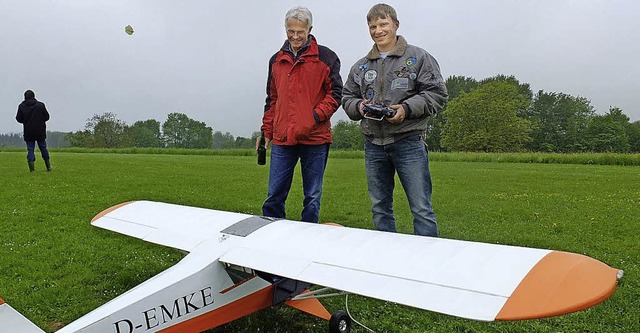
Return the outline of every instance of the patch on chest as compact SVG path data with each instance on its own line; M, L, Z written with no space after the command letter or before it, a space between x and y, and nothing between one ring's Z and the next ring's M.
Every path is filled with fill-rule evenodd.
M402 89L408 89L409 85L409 79L407 78L397 78L393 80L391 84L391 90Z
M364 80L368 83L370 83L374 81L377 77L377 72L374 70L368 70L364 75Z

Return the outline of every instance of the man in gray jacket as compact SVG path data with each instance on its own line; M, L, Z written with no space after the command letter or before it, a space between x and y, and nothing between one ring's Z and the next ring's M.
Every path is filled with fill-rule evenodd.
M419 235L438 237L438 229L434 212L431 203L432 185L428 162L428 153L424 138L428 118L441 110L448 97L446 87L437 62L431 55L421 48L408 44L404 38L396 34L399 24L395 10L387 4L379 4L372 7L366 16L371 37L375 43L367 55L355 63L351 69L343 91L342 106L351 120L361 120L361 130L365 137L365 161L369 195L371 200L374 224L377 230L395 232L396 224L393 212L393 200L394 178L397 172L407 197L414 220L414 234ZM379 110L371 110L373 105Z

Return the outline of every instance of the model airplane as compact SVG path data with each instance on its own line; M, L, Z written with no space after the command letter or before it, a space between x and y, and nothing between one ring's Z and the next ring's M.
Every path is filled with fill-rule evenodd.
M226 323L271 305L284 303L328 320L330 332L349 332L351 323L349 317L341 311L331 315L307 289L311 284L451 315L483 321L532 319L564 314L588 308L603 301L613 293L622 272L594 259L582 255L563 252L444 239L272 219L249 215L145 201L136 201L112 207L97 215L91 223L96 226L180 250L188 253L179 263L60 329L58 333L200 332ZM28 333L44 332L0 299L0 332Z

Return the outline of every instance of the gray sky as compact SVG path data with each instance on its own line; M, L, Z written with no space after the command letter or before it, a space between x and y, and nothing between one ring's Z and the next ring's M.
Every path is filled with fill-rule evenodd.
M21 126L13 119L26 88L34 90L38 99L45 102L52 116L47 129L54 131L75 131L84 129L87 118L110 111L130 125L139 120L155 119L163 123L170 112L181 112L219 131L247 137L260 126L264 103L268 59L285 41L284 15L292 6L307 6L314 15L313 33L320 43L333 49L341 59L343 81L352 64L366 53L372 45L366 24L366 11L377 1L322 0L281 1L149 0L0 0L0 133L21 132ZM561 92L590 99L598 114L603 114L612 106L620 107L633 121L640 120L640 66L637 59L640 52L640 1L634 0L397 0L387 2L396 8L400 22L399 32L411 43L427 50L439 61L443 76L460 75L481 79L499 74L513 75L523 83L529 83L534 91ZM333 122L346 118L341 108L333 118ZM131 25L136 32L131 36L124 33L125 25Z

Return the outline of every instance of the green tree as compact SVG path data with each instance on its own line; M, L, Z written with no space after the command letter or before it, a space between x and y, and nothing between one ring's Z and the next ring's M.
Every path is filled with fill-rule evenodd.
M92 133L88 130L82 130L84 131L79 131L68 133L64 138L69 142L71 147L92 147L93 137Z
M176 148L198 148L200 149L211 148L213 143L213 132L211 127L207 127L205 123L194 120L181 113L170 113L162 126L163 134L167 147Z
M503 82L514 86L527 103L521 104L516 111L517 117L522 117L530 104L532 97L532 92L529 84L524 83L522 84L513 76L508 76L500 74L493 77L486 78L480 81L470 77L460 76L450 76L446 81L446 85L449 95L449 102L453 101L461 95L469 93L484 85L496 82ZM425 141L431 150L438 151L442 149L442 138L444 127L447 122L446 111L448 103L439 115L428 119Z
M22 134L16 133L12 133L10 134L0 134L0 147L23 147L25 144Z
M586 130L591 118L595 116L594 110L589 100L581 97L575 97L562 93L546 93L541 89L535 96L533 102L526 112L524 118L532 122L532 139L527 148L533 151L554 152L578 152L587 150Z
M444 114L447 107L446 103L442 111L434 116L430 117L427 121L427 128L425 137L425 141L430 150L435 151L439 151L442 149L441 144L443 128L446 121ZM461 93L468 93L479 87L479 82L473 78L462 76L449 76L445 83L448 93L448 100L451 101L457 98Z
M518 88L518 93L528 101L533 100L533 91L531 91L531 86L527 83L520 83L516 77L512 75L507 76L502 74L499 74L495 76L489 77L480 81L480 85L483 85L494 82L505 82L514 86ZM518 110L518 117L522 116L522 114L526 109Z
M333 126L332 131L333 140L332 147L333 149L350 150L364 150L364 137L361 132L359 122L340 120Z
M640 152L640 121L635 121L635 122L628 124L627 129L630 147L630 152L636 153Z
M442 148L442 135L445 124L446 117L444 113L446 109L446 105L445 108L439 113L434 116L429 117L427 121L427 128L425 134L425 141L430 151L440 151Z
M443 132L442 147L448 150L455 151L507 152L521 150L524 144L529 141L530 122L517 116L517 111L526 106L529 101L519 92L518 87L508 82L491 82L485 84L469 93L464 93L457 98L449 102L444 114L447 120Z
M586 132L586 135L588 139L589 149L596 152L615 152L622 153L629 152L631 147L629 143L628 131L629 117L623 114L621 109L616 107L611 107L608 113L602 116L594 116L591 120Z
M68 133L64 132L52 131L54 132L47 132L47 145L50 147L55 148L59 148L66 147L70 146L70 142L66 139L66 137Z
M153 119L143 121L138 121L126 129L126 135L128 136L132 146L137 147L163 147L162 136L160 130L160 122Z
M129 143L124 133L127 126L125 122L117 118L116 114L109 112L107 112L101 115L95 115L87 121L87 129L92 130L93 138L93 147L106 148L114 148L125 147L129 145Z
M71 146L81 147L102 148L114 148L125 147L129 145L128 138L124 133L127 126L125 122L117 118L116 114L109 112L101 114L97 114L87 120L84 131L77 131L66 136L66 139L70 142Z
M223 133L220 131L216 131L213 135L213 139L212 148L215 149L227 149L234 148L235 143L235 139L233 135L229 132Z
M449 95L449 100L453 100L463 93L468 93L474 90L480 86L480 83L475 79L471 77L461 76L451 76L447 78L447 79L445 84Z
M162 126L163 136L165 142L167 147L176 148L183 148L187 146L188 137L187 133L190 121L190 119L185 114L179 113L170 113Z
M255 138L248 138L237 136L235 142L235 148L240 149L255 149L255 142L256 142Z
M519 94L528 102L519 107L516 111L517 116L521 117L525 116L527 109L530 105L533 98L533 93L528 83L521 83L513 76L508 76L500 74L493 77L486 78L480 81L480 85L483 85L494 82L504 82L512 85L517 87Z

